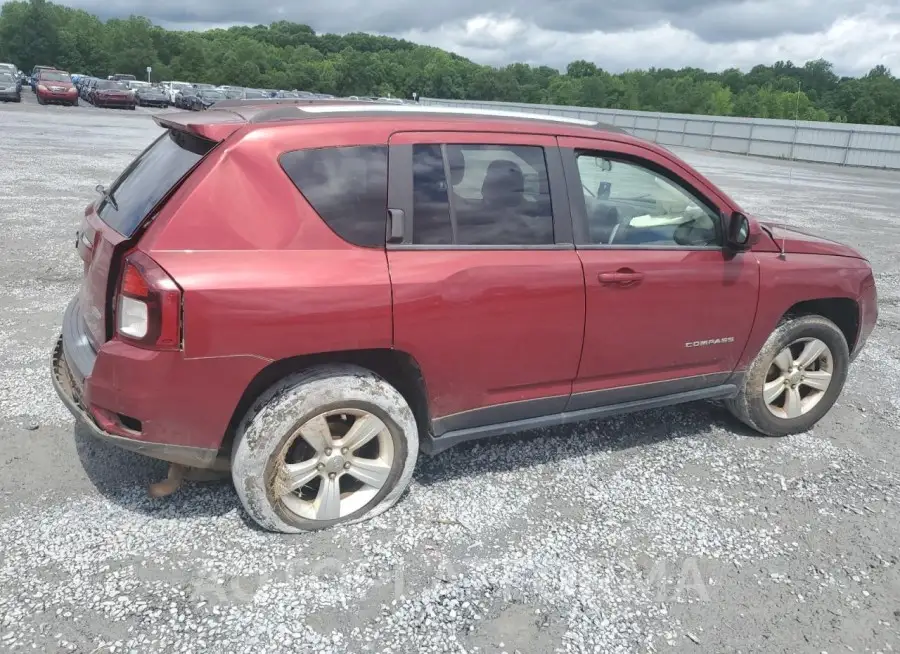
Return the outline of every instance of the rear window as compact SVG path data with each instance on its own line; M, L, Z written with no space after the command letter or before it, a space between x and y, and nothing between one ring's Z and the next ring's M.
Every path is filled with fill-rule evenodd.
M295 185L330 228L346 241L363 247L385 247L387 212L387 179L388 153L386 145L325 148L290 152L279 157L281 165Z
M102 200L98 210L99 216L107 225L126 237L132 236L143 220L163 198L214 146L214 142L170 129L157 139L127 167L109 190L109 198Z
M128 88L124 82L112 80L97 80L95 85L97 89L104 90L128 90Z
M39 79L43 81L70 82L71 78L68 74L64 72L50 71L44 71L40 73Z

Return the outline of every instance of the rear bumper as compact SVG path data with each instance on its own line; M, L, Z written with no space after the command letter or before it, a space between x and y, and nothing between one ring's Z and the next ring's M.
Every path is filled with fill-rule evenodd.
M134 99L120 98L105 98L101 96L95 96L94 103L96 106L111 107L129 107L137 105Z
M64 336L60 336L52 354L52 379L55 390L62 401L75 418L77 423L84 428L94 437L116 446L148 457L191 467L204 468L215 467L218 450L159 443L153 443L112 434L102 429L90 415L83 405L81 388L74 377L64 354Z
M67 104L75 102L78 98L78 93L62 93L48 92L42 93L38 92L38 96L46 103L63 103Z
M54 387L68 409L93 435L123 448L154 458L199 468L228 468L228 459L223 444L236 408L251 381L270 361L253 356L187 358L183 351L155 351L133 346L113 337L96 348L87 338L80 296L76 296L66 309L61 336L54 350L51 363Z

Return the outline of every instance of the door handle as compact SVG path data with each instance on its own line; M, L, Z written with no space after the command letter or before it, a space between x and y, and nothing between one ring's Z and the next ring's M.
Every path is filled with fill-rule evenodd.
M631 286L635 285L643 280L645 274L633 270L629 268L623 268L613 272L604 272L598 274L598 279L601 284L614 284L622 286Z
M619 279L619 274L615 272L607 272L598 274L598 279L601 283L608 284L613 283L617 283Z

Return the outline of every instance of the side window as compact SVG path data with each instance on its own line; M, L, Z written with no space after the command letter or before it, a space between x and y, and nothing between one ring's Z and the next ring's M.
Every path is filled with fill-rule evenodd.
M608 158L596 153L575 152L585 202L590 241L595 244L624 245L648 245L680 247L717 246L721 241L719 231L719 218L717 212L685 188L648 167L630 161Z
M413 183L414 187L413 220L413 242L417 244L468 245L548 245L554 243L553 224L547 168L543 148L535 146L485 145L478 144L453 145L422 144L413 146Z
M386 146L359 146L355 147L335 147L287 152L280 157L280 164L297 188L331 229L346 241L359 246L381 247L385 245L387 214L387 179L388 151Z

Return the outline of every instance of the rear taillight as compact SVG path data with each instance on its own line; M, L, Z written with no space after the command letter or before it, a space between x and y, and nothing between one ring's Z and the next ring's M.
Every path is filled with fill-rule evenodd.
M116 333L121 340L143 347L160 350L176 350L181 348L181 290L162 268L148 256L137 250L125 255L115 301L115 315Z

